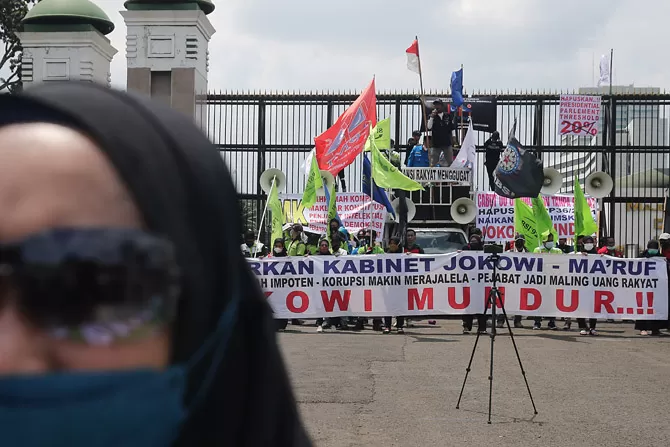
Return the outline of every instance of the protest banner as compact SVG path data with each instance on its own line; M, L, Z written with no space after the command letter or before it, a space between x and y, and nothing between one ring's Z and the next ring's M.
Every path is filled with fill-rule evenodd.
M461 126L461 119L455 119L455 124L460 128L467 128L471 118L474 131L491 132L497 130L497 101L495 97L466 97L462 106L463 114L463 121ZM434 96L426 96L424 104L425 112L421 114L421 119L420 130L425 132L425 126L424 117L430 117L433 106L432 102L438 99L442 100L448 110L453 100L451 96L436 97Z
M337 201L337 211L346 229L351 233L356 233L361 229L370 228L372 220L373 228L378 232L378 240L382 239L387 211L385 206L375 202L373 209L373 219L370 215L371 208L369 196L362 193L338 193L336 197ZM311 231L319 233L325 233L328 219L328 204L324 196L319 196L315 205L310 208L303 208L302 203L302 196L298 194L278 194L281 202L284 215L284 222L291 223L299 223Z
M465 168L440 168L403 168L402 173L411 179L420 183L423 182L439 183L446 182L450 182L468 185L472 183L472 173L471 169Z
M559 136L567 135L588 136L596 136L599 131L599 122L601 114L601 96L566 94L560 96L559 120L560 124L559 129Z
M513 240L515 236L514 221L514 200L500 196L493 192L477 192L476 203L478 208L476 222L476 227L482 230L483 236L487 242L503 243ZM543 200L560 238L574 238L574 196L568 195L554 195L552 196L542 196ZM586 197L594 219L597 218L597 199L590 197ZM531 199L523 198L524 202L531 206Z
M484 312L487 294L493 281L493 268L484 252L459 252L441 255L364 255L345 257L320 256L304 258L249 259L249 266L256 275L277 318L319 318L337 316L405 316L475 314ZM507 252L499 257L498 284L507 313L515 315L555 317L652 320L663 320L668 318L668 280L666 259L624 259L598 255L545 255Z

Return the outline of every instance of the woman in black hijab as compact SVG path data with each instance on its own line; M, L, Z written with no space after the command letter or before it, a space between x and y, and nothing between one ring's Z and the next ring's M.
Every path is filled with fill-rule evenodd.
M235 235L240 234L236 191L217 150L187 117L143 98L87 83L44 84L16 96L0 95L0 165L12 165L0 173L0 237L0 298L15 291L2 286L19 284L12 300L0 300L0 326L7 321L19 322L16 338L41 341L34 347L27 341L15 358L1 358L6 353L0 349L0 428L4 442L26 445L80 445L86 435L86 445L167 445L211 445L259 446L282 445L311 445L303 429L275 337L271 310L239 250ZM98 347L87 342L75 346L64 331L57 332L67 340L58 346L40 327L13 315L26 312L37 298L50 298L20 285L28 253L53 263L51 248L77 265L77 255L99 244L113 251L118 239L162 247L162 241L174 248L180 288L175 318L166 321L165 347L149 339L150 353L165 351L165 359L134 361L123 359L109 365L116 351L142 349L128 342L129 348ZM96 312L86 314L71 306L75 315L55 315L65 311L56 307L43 320L95 323ZM67 223L66 234L89 242L76 253L51 230ZM147 368L150 381L137 388L149 394L135 402L127 384L141 382L137 368ZM28 212L23 204L44 195L43 203ZM113 237L98 237L92 228L105 227ZM46 266L58 279L62 272L56 264ZM49 213L41 211L53 202L63 205ZM75 178L82 180L76 189L68 183ZM85 158L91 173L78 166ZM174 402L159 402L174 392ZM59 347L58 356L48 351L52 345ZM164 250L162 259L169 264L169 250ZM72 360L85 351L79 364ZM115 228L134 228L121 234ZM55 396L57 404L43 405ZM108 262L96 257L99 266ZM29 351L33 357L22 363ZM174 412L163 414L174 404ZM22 379L31 383L22 387Z

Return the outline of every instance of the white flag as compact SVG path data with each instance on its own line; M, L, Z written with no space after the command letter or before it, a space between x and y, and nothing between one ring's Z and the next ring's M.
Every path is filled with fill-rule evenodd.
M608 55L602 55L600 61L600 73L598 82L597 86L599 87L605 84L609 84L611 75L610 70L610 63Z
M406 50L407 60L407 68L411 71L416 72L414 73L420 74L420 66L419 55L418 40L414 40L411 46Z
M450 167L455 168L471 168L473 173L476 172L477 166L477 158L475 136L472 124L472 120L470 120L467 133L457 156Z
M304 173L305 177L308 177L311 169L312 158L315 156L315 149L312 149L308 154L306 158L300 166L300 170Z

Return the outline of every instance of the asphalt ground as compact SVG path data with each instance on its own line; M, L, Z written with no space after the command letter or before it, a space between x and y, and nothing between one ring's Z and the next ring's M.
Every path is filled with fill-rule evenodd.
M438 320L434 326L419 320L402 335L373 332L368 326L363 332L316 332L314 325L290 326L278 338L291 377L303 420L316 446L332 447L357 446L491 445L502 446L666 446L670 444L670 335L641 338L630 323L599 323L599 336L580 336L574 322L572 332L554 331L545 330L515 329L514 335L538 413L534 414L512 343L506 329L495 338L492 425L487 424L489 381L490 336L480 337L459 411L455 408L476 336L462 334L459 320ZM528 329L532 321L523 321Z

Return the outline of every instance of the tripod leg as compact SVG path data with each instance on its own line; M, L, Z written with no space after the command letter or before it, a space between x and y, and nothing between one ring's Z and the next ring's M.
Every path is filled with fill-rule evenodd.
M489 394L488 417L488 424L491 424L492 402L493 377L494 369L494 346L496 334L496 304L499 298L499 290L494 286L489 293L487 300L487 305L491 305L492 325L490 336L490 362L489 385Z
M526 374L520 356L515 340L511 326L507 317L506 311L504 306L504 302L500 298L500 303L502 312L505 318L505 320L509 333L521 371L527 390L535 415L539 414L538 413L527 379Z
M456 409L459 409L461 400L468 377L470 372L479 339L481 335L481 331L478 329L477 334L471 355L468 365L466 369L466 372L456 407ZM486 308L484 311L484 317L486 317Z
M464 379L456 407L456 409L459 409L461 400L468 377L470 372L477 346L479 339L481 334L478 331L475 341L471 355L468 365L466 369L466 373Z

